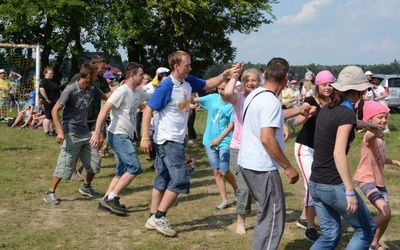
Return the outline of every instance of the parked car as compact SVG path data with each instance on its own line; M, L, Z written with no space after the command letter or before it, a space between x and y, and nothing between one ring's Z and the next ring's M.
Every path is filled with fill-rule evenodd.
M385 89L388 93L388 97L386 99L388 106L392 111L396 111L400 110L400 75L392 74L388 75L380 74L373 74L373 78L377 78L380 80L381 84Z

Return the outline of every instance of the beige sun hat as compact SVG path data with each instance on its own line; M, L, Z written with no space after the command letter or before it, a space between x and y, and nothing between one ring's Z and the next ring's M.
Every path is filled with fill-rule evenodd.
M348 90L364 91L364 90L369 88L372 87L366 78L364 73L361 68L360 68L356 66L347 66L340 72L336 82L330 85L334 88L339 91L344 92Z

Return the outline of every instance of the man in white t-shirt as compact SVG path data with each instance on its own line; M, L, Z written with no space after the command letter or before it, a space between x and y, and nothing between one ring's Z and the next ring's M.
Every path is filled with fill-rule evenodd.
M279 244L284 230L286 213L285 204L285 200L282 183L278 169L283 168L291 184L297 183L299 177L298 173L284 153L284 119L292 115L287 112L293 113L300 110L302 115L309 115L310 106L304 106L293 109L289 109L284 114L278 97L288 80L289 64L285 59L279 58L274 58L267 65L265 73L265 82L261 87L256 89L249 94L245 100L244 106L242 134L238 159L238 163L244 178L258 205L258 210L257 223L254 229L254 233L252 245L252 250L261 249L278 249Z
M120 194L133 180L138 175L142 173L142 169L133 143L134 137L134 131L136 123L136 112L139 106L150 97L150 94L146 93L138 88L144 75L143 66L133 62L129 62L124 71L125 77L125 84L117 88L110 97L101 109L97 119L96 128L90 141L91 147L97 147L100 142L100 136L103 125L107 117L108 112L110 112L111 121L108 130L108 141L111 147L114 151L114 156L116 163L117 171L109 186L104 198L99 202L99 209L106 209L118 215L126 215L126 207L120 204Z
M149 130L151 118L153 111L158 111L158 118L156 122L156 128L153 138L157 148L157 154L156 165L157 171L152 192L150 215L145 225L146 228L151 230L155 229L165 235L173 237L177 234L175 230L171 228L166 216L169 209L174 203L180 193L188 194L190 187L190 176L186 161L184 141L190 106L191 93L201 91L202 89L209 90L213 89L222 83L225 78L231 75L232 70L227 70L219 76L206 80L200 79L189 75L191 68L191 57L187 52L181 51L176 51L168 56L169 65L172 70L171 75L159 84L150 98L147 106L143 112L141 147L144 152L148 154L151 149L151 144L149 136Z

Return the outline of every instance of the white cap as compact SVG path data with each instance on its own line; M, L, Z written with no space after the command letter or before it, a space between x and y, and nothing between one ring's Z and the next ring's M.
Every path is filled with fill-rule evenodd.
M171 71L167 68L163 67L160 67L156 70L156 74L165 73L169 72Z
M242 85L240 81L237 81L235 85L235 87L240 86Z
M0 75L1 73L5 73L7 72L3 69L0 69Z
M370 71L366 71L365 74L366 76L371 75L372 75L374 74Z

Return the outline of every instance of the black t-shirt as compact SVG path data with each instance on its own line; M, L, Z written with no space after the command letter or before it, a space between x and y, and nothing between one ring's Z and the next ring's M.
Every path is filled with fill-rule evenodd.
M309 96L311 97L304 98L306 99L303 101L308 103L312 106L316 106L317 107L316 114L308 119L303 125L296 138L295 142L300 144L305 145L311 148L314 148L314 138L315 128L317 117L318 114L321 109L320 105L317 102L313 96Z
M320 111L317 118L314 139L314 160L312 166L312 172L310 178L310 180L316 183L328 184L335 185L343 182L338 172L335 164L333 155L338 126L347 124L351 124L355 127L357 123L355 112L344 105L340 105L330 109L326 104ZM348 153L351 143L355 137L354 127L348 138L348 144L346 148L346 154Z
M59 98L61 94L60 91L59 86L50 80L50 79L44 78L41 80L40 87L44 89L48 98L52 103L57 101ZM41 99L44 99L42 95L39 95L43 98Z

